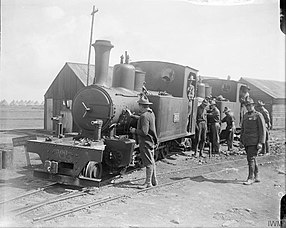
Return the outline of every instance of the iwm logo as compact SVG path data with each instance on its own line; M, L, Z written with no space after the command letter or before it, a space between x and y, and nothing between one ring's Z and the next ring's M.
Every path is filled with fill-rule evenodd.
M286 227L286 220L276 221L278 220L274 221L276 220L272 220L268 221L268 227L283 227L281 228Z

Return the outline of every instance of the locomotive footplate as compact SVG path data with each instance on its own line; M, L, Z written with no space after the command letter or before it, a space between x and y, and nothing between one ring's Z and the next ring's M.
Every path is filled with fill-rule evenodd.
M34 176L44 178L62 183L76 185L81 186L85 185L98 186L100 185L98 184L101 180L102 166L101 165L103 156L103 152L105 148L104 142L99 142L89 146L74 145L72 140L51 141L29 140L27 143L27 151L38 154L43 163L43 169L34 171Z
M36 169L34 172L33 176L38 178L42 178L48 180L62 184L69 185L71 185L81 187L100 187L101 185L101 179L94 179L82 177L74 177L65 175L49 173L44 170Z

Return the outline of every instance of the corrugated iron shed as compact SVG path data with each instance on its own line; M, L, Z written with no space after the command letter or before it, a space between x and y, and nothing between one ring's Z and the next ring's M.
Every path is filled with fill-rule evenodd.
M268 80L255 79L251 78L241 77L239 81L244 82L242 83L250 84L275 99L285 99L285 82L280 81Z

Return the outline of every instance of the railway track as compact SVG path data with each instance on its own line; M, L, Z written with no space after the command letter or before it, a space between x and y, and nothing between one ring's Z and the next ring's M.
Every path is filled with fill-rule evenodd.
M167 173L159 173L157 177L160 185L145 189L137 189L138 183L145 178L142 178L110 184L107 184L101 188L85 188L78 190L72 190L66 191L56 196L44 199L39 202L30 203L22 207L14 208L8 211L11 216L15 216L25 220L29 220L33 223L37 223L47 221L82 210L126 198L130 198L137 194L163 188L167 186L177 184L181 182L187 181L194 177L211 173L216 173L228 168L238 168L247 166L245 158L233 160L230 160L211 164L207 164L195 167L172 171ZM22 199L25 197L35 195L47 188L52 188L54 184L32 191L1 203L5 203L6 204L13 201ZM258 158L258 162L261 163L273 162L282 158L283 158L283 155L271 155L273 156L261 157ZM51 213L42 214L41 211L54 211ZM121 190L116 191L115 195L114 191L116 187ZM71 205L80 204L71 208ZM102 195L107 195L107 197L102 197ZM75 204L75 198L78 199ZM109 190L113 188L113 192Z

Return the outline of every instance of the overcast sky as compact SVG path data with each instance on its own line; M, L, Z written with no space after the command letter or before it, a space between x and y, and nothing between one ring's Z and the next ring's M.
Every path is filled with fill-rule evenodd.
M87 63L90 34L92 5L94 5L100 10L95 14L93 42L97 39L109 39L115 47L111 50L110 65L119 64L120 56L127 50L132 61L145 60L156 60L172 62L189 66L198 70L200 75L225 78L229 75L235 80L244 77L285 81L285 36L279 29L279 0L244 0L247 4L229 4L239 0L209 0L210 4L196 4L202 0L55 0L2 0L1 13L2 20L1 55L0 100L5 99L9 102L14 99L35 100L42 101L48 88L66 62ZM91 62L94 65L94 53L92 49ZM214 3L229 3L226 5L218 5Z

